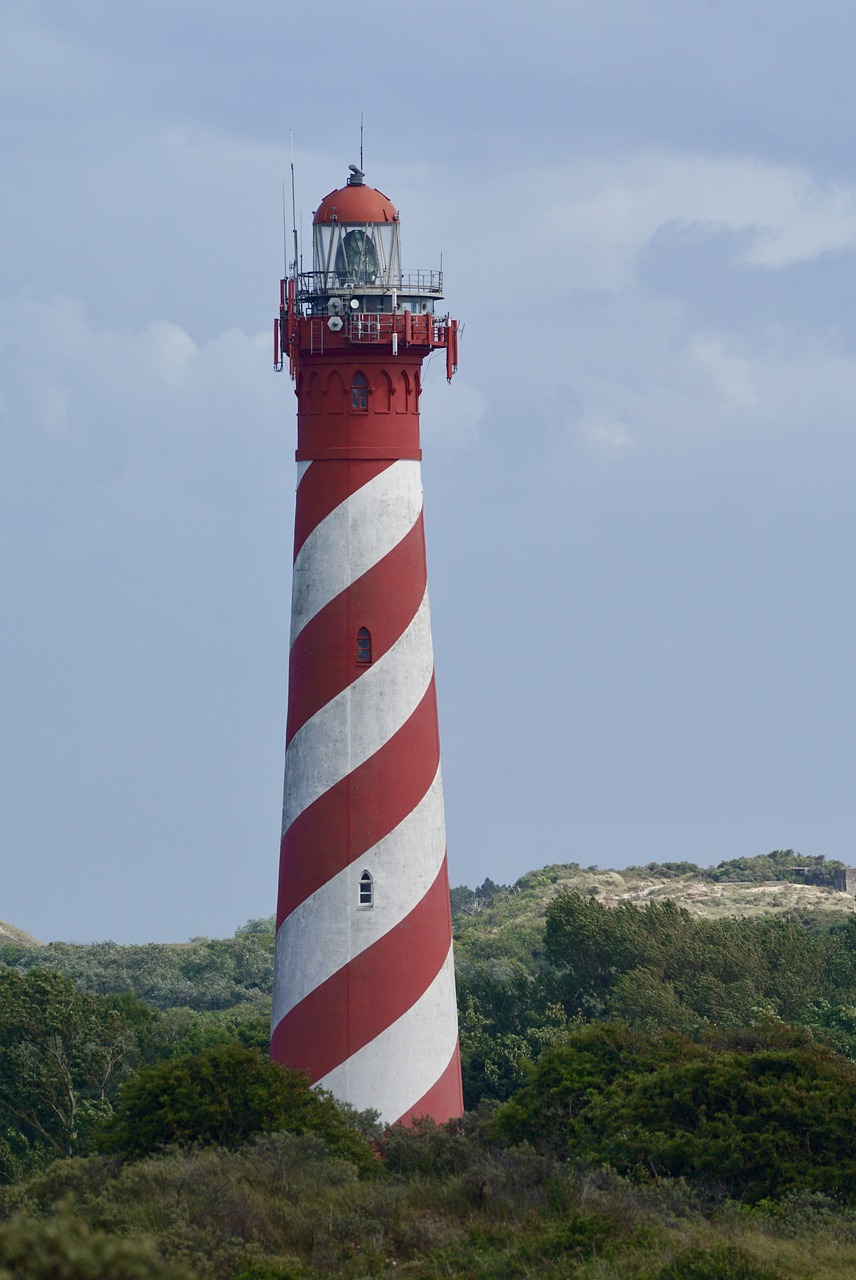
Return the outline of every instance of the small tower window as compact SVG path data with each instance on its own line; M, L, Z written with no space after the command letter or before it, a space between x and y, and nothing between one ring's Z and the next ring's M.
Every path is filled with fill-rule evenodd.
M357 662L361 665L368 665L372 663L372 643L370 631L365 627L361 627L357 634Z
M368 383L364 374L358 371L354 376L352 381L351 388L352 397L351 404L352 411L366 412L368 407Z
M373 877L368 871L364 871L360 876L359 885L359 907L373 907Z

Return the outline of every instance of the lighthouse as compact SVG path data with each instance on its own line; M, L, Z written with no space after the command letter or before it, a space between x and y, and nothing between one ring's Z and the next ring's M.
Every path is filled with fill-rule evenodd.
M314 215L312 271L301 272L297 262L281 285L280 312L274 328L274 366L289 368L297 396L297 479L285 771L271 1045L272 1059L299 1070L357 1109L374 1108L389 1125L429 1117L440 1123L463 1113L435 681L426 570L419 418L423 361L436 351L450 380L457 364L457 322L435 312L442 295L442 272L401 270L399 214L387 196L366 184L362 171L352 164L346 185L325 196Z

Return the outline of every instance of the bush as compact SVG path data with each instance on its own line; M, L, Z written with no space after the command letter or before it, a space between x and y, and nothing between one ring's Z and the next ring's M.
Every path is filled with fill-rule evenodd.
M94 1230L68 1213L41 1219L18 1215L0 1226L0 1280L193 1280L194 1273L182 1266L163 1260L152 1240L119 1237Z
M513 1142L528 1138L543 1148L594 1163L605 1163L634 1178L685 1177L688 1182L713 1189L717 1187L751 1202L797 1190L818 1191L852 1201L856 1196L856 1152L852 1100L856 1086L856 1065L811 1042L806 1035L783 1028L720 1037L720 1043L697 1044L684 1036L647 1033L621 1026L593 1024L569 1036L565 1044L545 1052L523 1088L495 1113L494 1131Z
M781 1273L755 1261L744 1251L733 1246L720 1245L710 1249L695 1247L682 1252L656 1272L650 1275L648 1280L780 1280Z
M113 1116L104 1129L102 1148L134 1157L142 1157L171 1145L216 1144L234 1148L256 1133L269 1132L315 1133L324 1139L330 1152L342 1156L368 1171L378 1165L367 1138L359 1131L359 1121L347 1115L328 1093L311 1088L306 1077L265 1059L257 1050L237 1044L226 1044L168 1060L141 1070L121 1088Z

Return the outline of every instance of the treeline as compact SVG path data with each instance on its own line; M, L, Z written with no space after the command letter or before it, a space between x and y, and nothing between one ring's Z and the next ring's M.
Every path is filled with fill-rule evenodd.
M630 904L608 907L586 893L558 893L547 906L540 948L523 958L518 951L486 953L482 947L460 950L458 978L466 1098L472 1107L485 1095L503 1101L525 1078L527 1064L563 1035L568 1024L607 1019L652 1031L667 1030L698 1037L711 1028L735 1029L784 1022L809 1030L816 1040L856 1059L856 916L819 930L782 917L704 920L667 901L642 907Z
M0 946L0 964L20 972L46 968L69 977L78 988L93 994L133 996L160 1010L182 1007L199 1011L219 1011L244 1006L266 1014L270 1008L273 962L273 918L266 933L258 927L269 922L253 921L232 939L196 939L184 944L155 944L123 946L110 941L83 946L58 942L35 948L10 945Z
M0 1278L81 1280L319 1280L323 1277L567 1277L585 1280L822 1280L856 1270L856 916L804 921L778 917L699 919L670 902L606 907L596 891L560 889L559 870L547 868L507 887L490 883L457 896L456 945L466 1117L450 1126L381 1133L372 1114L356 1115L266 1058L274 922L250 921L230 940L197 939L176 947L3 947L0 968ZM774 854L757 880L788 871L786 854Z
M846 867L842 861L828 859L822 855L803 855L789 849L774 851L768 854L744 857L723 861L713 867L702 868L691 862L681 861L652 862L642 866L631 866L622 873L626 878L649 876L659 878L674 878L688 875L697 876L704 881L723 884L744 882L757 883L776 881L827 887L833 886L835 872Z

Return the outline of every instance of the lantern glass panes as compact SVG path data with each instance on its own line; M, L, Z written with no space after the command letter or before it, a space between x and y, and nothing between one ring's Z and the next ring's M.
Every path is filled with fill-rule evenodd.
M386 291L401 288L401 276L398 223L347 224L335 222L314 224L314 268L317 288L325 292L355 289L376 289Z

